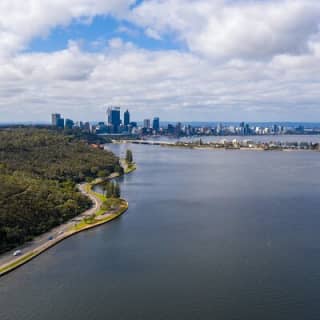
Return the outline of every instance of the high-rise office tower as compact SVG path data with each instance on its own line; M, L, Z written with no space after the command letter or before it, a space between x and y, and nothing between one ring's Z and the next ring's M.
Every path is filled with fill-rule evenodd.
M143 123L143 127L147 129L149 129L151 127L151 123L150 119L144 119Z
M157 133L159 131L160 127L160 122L159 117L155 117L153 120L153 127L152 125L153 131L154 129Z
M112 132L115 133L119 131L120 123L121 125L120 112L120 107L108 107L107 111L108 125L112 127Z
M130 114L128 110L127 109L124 113L124 126L127 127L129 125L130 121Z
M74 121L70 119L66 119L65 122L65 128L70 129L72 129L74 125Z
M176 125L175 129L175 133L178 137L181 133L182 126L180 122L179 121Z
M64 128L64 120L61 116L61 114L55 113L54 115L53 113L51 117L52 121L52 126L54 126L60 128Z
M58 122L58 121L61 117L61 115L56 113L54 114L51 115L52 122L51 120L52 126L56 126Z

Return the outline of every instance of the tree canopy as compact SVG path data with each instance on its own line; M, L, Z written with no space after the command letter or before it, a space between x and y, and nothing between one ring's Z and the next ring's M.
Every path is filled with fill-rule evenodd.
M103 188L107 198L120 198L121 194L121 192L119 184L115 181L108 181L103 184Z
M77 190L76 183L102 176L106 176L119 169L119 159L110 152L93 148L76 137L46 129L24 128L0 129L0 253L8 250L70 219L90 207L91 202Z
M126 152L126 160L130 165L133 161L133 155L131 150L127 149Z

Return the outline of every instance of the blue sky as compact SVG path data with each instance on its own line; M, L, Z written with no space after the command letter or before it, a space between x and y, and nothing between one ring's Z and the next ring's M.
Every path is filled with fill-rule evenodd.
M156 116L169 121L320 121L320 2L315 0L267 0L261 1L243 0L239 1L219 0L71 0L67 2L47 0L1 0L0 8L0 122L15 121L49 121L51 112L58 112L76 120L104 120L106 107L110 105L118 105L124 109L129 108L135 120Z
M28 45L25 52L51 52L66 49L70 40L73 40L81 43L84 49L88 51L98 51L110 40L116 37L120 38L125 42L131 42L140 48L143 48L149 50L184 50L186 49L181 42L180 42L171 35L166 35L160 40L151 38L145 35L143 28L138 27L129 22L119 20L109 15L107 16L100 16L94 17L90 23L86 23L79 21L72 21L70 25L66 26L58 26L51 30L49 35L34 38Z

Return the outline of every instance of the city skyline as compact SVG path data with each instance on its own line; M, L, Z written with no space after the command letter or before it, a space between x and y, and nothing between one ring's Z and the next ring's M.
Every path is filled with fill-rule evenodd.
M21 6L20 0L2 0L0 6L0 62L1 66L0 79L0 122L47 121L47 116L53 109L69 118L85 119L92 121L100 119L106 104L115 105L135 110L137 119L150 118L155 114L169 121L205 121L210 118L216 121L296 121L307 122L320 121L320 77L320 2L315 0L270 0L264 1L190 0L154 0L146 1L122 0L116 1L90 0L76 0L71 3L31 0Z
M64 119L62 115L54 112L51 116L51 125L59 129L77 129L99 135L124 136L129 136L137 138L148 136L167 136L171 137L194 136L227 136L234 135L238 136L269 135L273 135L294 134L303 135L307 134L316 135L320 134L320 124L286 123L251 123L241 122L236 124L234 123L209 122L205 123L189 123L160 121L160 118L156 116L152 118L146 118L139 122L131 121L131 112L127 109L121 113L121 108L117 106L109 106L106 110L106 119L94 123L87 121L74 121L68 118Z
M53 120L52 119L53 116L58 115L62 116L64 118L61 120L68 120L73 119L74 122L87 122L91 124L96 124L102 121L108 122L108 108L120 108L120 120L123 125L125 121L126 113L127 111L129 114L129 122L135 122L142 126L145 120L150 120L151 127L154 120L160 118L157 114L148 114L148 117L144 114L139 118L135 109L134 112L130 111L128 107L112 106L104 106L104 111L101 113L99 118L94 118L92 121L89 116L89 118L82 118L78 115L69 115L61 111L57 111L51 112L51 115L46 114L46 119L38 121L34 120L18 121L0 121L0 124L9 125L21 124L22 125L47 125L52 124ZM244 118L234 119L236 120L224 119L222 120L210 118L199 120L191 119L193 120L183 120L179 116L173 120L169 118L161 118L161 122L167 124L171 123L196 124L204 125L207 124L239 124L243 122L250 124L301 124L320 125L320 120L315 119L307 121L295 120L278 120L280 119L272 120L245 120Z

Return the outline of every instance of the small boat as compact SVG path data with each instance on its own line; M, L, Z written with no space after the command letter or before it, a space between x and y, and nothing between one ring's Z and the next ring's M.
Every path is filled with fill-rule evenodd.
M22 251L20 250L16 250L13 254L13 256L20 256L22 253Z

